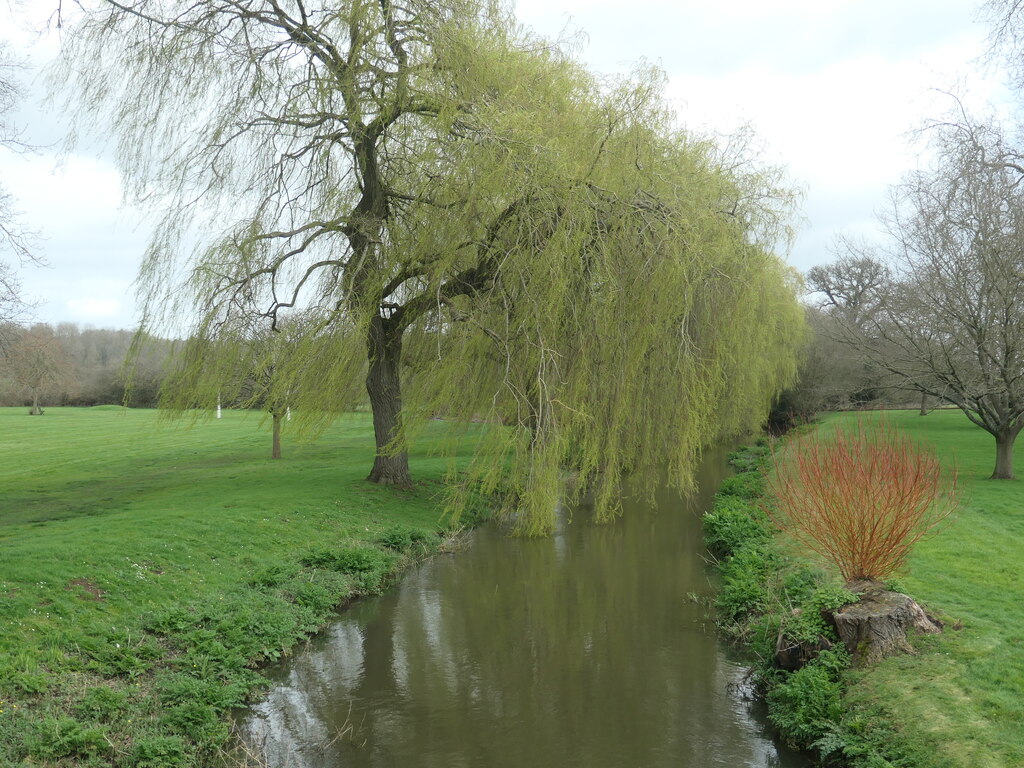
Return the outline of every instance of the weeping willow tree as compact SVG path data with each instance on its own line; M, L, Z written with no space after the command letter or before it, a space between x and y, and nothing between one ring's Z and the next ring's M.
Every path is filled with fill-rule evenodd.
M514 517L518 531L535 535L552 530L559 501L566 496L565 470L575 475L569 494L590 494L599 519L617 514L621 478L629 474L639 487L656 488L667 465L670 481L689 491L701 450L711 441L759 427L779 387L794 378L794 356L802 342L802 314L796 302L797 279L768 248L763 236L776 236L778 219L761 207L767 179L727 173L731 163L713 143L695 141L671 128L671 117L652 100L639 109L627 100L631 110L615 115L598 161L564 169L546 181L547 193L530 197L495 240L504 263L494 278L460 295L441 294L441 306L409 325L405 338L410 375L407 396L423 416L441 413L462 424L481 419L509 427L486 432L471 468L460 474L466 484L503 492L505 514ZM463 487L453 482L453 508L459 509Z
M505 8L479 0L348 0L334 4L279 0L199 0L184 7L168 0L96 1L77 23L63 72L80 112L112 130L130 195L151 201L164 215L140 276L146 327L187 327L190 343L165 401L181 408L210 397L227 371L254 364L250 346L222 342L255 316L276 330L291 313L302 312L304 329L275 358L271 398L288 397L305 420L346 407L364 385L373 413L377 449L370 481L409 483L406 447L416 423L435 415L504 425L486 431L465 481L505 487L522 532L541 533L550 526L563 470L577 473L577 488L593 489L600 515L614 515L617 479L626 472L648 477L668 460L673 481L687 485L702 444L759 423L773 394L792 377L801 324L792 277L772 251L785 233L793 196L771 171L757 171L743 149L723 148L678 130L663 104L661 75L649 70L621 82L601 82L581 69L564 51L519 29Z
M271 421L271 458L281 459L281 436L285 420L297 398L296 377L282 377L281 369L290 356L291 347L301 341L302 336L310 331L303 325L301 317L291 317L272 327L268 319L251 314L237 316L231 324L222 325L215 336L192 336L176 349L162 386L159 404L165 416L177 417L188 411L196 418L213 403L248 409L262 410ZM322 427L333 409L322 406L312 412Z

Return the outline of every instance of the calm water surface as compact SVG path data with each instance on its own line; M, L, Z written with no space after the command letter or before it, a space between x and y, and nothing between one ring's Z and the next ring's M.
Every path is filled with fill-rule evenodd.
M594 526L584 508L566 516L553 538L535 540L510 539L493 525L474 532L466 550L429 561L411 572L391 594L355 604L303 651L271 673L275 686L244 724L246 734L276 768L419 768L493 768L754 767L796 768L806 762L776 747L744 698L744 668L733 661L715 635L705 608L692 598L713 593L702 551L699 519L724 473L724 456L716 453L705 462L700 493L688 500L661 490L653 507L641 500L630 500L620 522Z

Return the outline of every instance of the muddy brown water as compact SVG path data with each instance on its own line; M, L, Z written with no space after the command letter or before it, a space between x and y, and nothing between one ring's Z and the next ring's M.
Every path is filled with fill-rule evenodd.
M777 746L750 702L745 669L716 636L703 599L714 594L701 542L700 518L727 469L722 451L705 460L698 493L686 500L666 488L659 491L653 506L638 498L626 501L624 517L611 525L594 525L584 507L562 515L556 535L546 539L512 539L494 525L473 532L465 549L415 567L389 594L354 604L302 651L270 672L274 687L243 723L243 733L274 768L566 768L611 768L804 767L806 760Z

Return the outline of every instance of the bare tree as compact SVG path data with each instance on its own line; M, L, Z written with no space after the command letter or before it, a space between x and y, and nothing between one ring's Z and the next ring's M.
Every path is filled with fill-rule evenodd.
M813 267L807 273L808 289L819 297L817 307L823 313L812 326L815 332L815 343L821 352L831 349L832 359L841 376L830 377L834 393L847 393L847 404L862 404L883 399L891 402L908 390L921 398L921 415L927 414L927 393L921 389L918 381L895 375L876 363L882 348L876 344L870 344L871 336L867 329L877 323L884 297L892 283L893 273L874 245L865 240L840 237L831 247L837 258L830 263Z
M0 254L7 252L13 254L14 262L0 259L0 323L22 321L27 317L30 305L25 301L15 266L37 260L31 249L33 234L25 228L18 212L14 195L0 184ZM17 80L17 74L22 65L13 58L4 43L0 43L0 151L23 152L31 148L23 140L20 132L10 119L10 114L23 94ZM0 335L0 345L11 340Z
M864 325L868 343L861 345L876 364L918 390L957 405L970 420L994 436L998 452L992 478L1013 478L1013 444L1024 423L1024 172L1018 154L996 122L976 123L960 119L933 125L930 133L935 154L931 167L912 173L893 192L893 206L885 219L897 268L893 279L880 294L879 308Z
M72 365L52 329L48 325L37 324L17 337L11 344L6 356L9 375L31 398L30 415L40 415L44 412L39 401L46 390L71 389L74 385L74 379Z
M779 429L789 424L807 422L818 412L871 406L877 403L885 391L881 375L865 356L853 349L846 341L847 331L839 327L840 320L831 313L815 306L806 306L805 312L809 337L802 353L798 378L795 385L783 393L773 409L773 416L783 423L774 425Z
M840 255L833 263L812 267L807 273L807 284L809 290L822 296L818 306L843 323L854 328L863 328L868 319L877 311L881 292L890 278L890 269L865 245L842 237L834 247Z
M980 7L979 16L990 25L988 59L1002 59L1009 69L1015 85L1018 89L1024 86L1024 2L1020 0L986 0Z

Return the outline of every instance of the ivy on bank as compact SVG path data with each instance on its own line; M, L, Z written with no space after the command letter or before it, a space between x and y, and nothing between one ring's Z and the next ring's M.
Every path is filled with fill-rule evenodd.
M764 506L770 502L764 490L765 466L771 451L767 439L733 452L729 458L738 473L722 483L710 511L704 515L704 541L716 561L722 582L716 605L719 629L750 651L757 685L767 704L769 718L786 744L815 753L821 765L854 768L911 768L919 762L908 746L902 745L882 713L863 707L852 708L843 698L850 670L850 657L826 617L827 613L857 599L833 576L789 551L777 538ZM795 671L782 670L775 661L778 646L817 648L812 658Z

